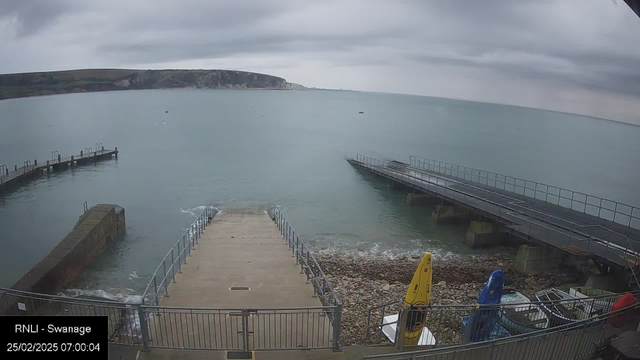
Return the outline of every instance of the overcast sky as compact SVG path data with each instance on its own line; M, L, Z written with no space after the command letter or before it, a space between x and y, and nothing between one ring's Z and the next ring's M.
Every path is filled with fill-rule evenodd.
M640 20L622 0L542 0L530 1L508 0L418 0L410 1L356 0L316 1L294 0L269 1L229 0L220 1L204 0L0 0L0 73L101 67L144 68L215 68L254 71L277 75L304 86L416 94L529 106L583 114L640 124Z

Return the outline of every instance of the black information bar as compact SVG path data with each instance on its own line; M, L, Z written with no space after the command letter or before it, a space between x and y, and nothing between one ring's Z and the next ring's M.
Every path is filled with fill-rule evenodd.
M55 358L68 359L108 360L108 316L0 316L0 334L1 344L0 359L51 359Z

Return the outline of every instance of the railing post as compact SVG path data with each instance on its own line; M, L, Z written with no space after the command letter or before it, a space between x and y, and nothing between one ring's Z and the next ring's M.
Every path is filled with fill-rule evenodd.
M165 296L167 297L169 296L168 289L167 281L166 264L166 260L163 260L163 268L164 278L163 280L165 288Z
M398 321L397 319L396 328L396 332L395 347L398 349L402 350L404 345L404 328L406 312L404 308L401 308L399 312Z
M184 233L182 237L183 245L183 250L185 250L185 252L184 263L187 264L187 256L190 256L190 246L188 251L187 252L186 239L185 235Z
M299 254L299 237L296 234L295 256L296 260L296 265L299 264L299 258L298 260Z
M340 345L341 325L342 308L342 304L338 302L335 307L334 311L333 326L333 346L332 351L340 351L341 347Z
M304 255L304 242L301 246L301 259ZM302 261L300 263L301 269L300 274L303 274L304 265Z
M153 282L154 280L155 301L157 307L158 306L159 306L158 292L157 283L157 278L154 273Z
M149 351L149 331L146 314L145 309L141 306L143 305L138 305L137 308L138 315L140 326L142 338L143 351Z
M172 247L171 251L172 267L171 265L172 273L172 282L175 283L175 261L174 256L173 249Z
M246 353L250 352L249 351L249 332L248 325L249 311L246 309L242 309L242 322L243 344L243 351Z
M178 250L178 258L179 256L178 263L178 273L182 273L181 269L182 259L182 255L180 249L180 242L179 240L177 244ZM186 258L185 256L185 260L186 262Z

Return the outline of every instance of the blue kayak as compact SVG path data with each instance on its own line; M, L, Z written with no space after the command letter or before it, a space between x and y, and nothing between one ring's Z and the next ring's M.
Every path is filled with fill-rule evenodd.
M504 273L500 270L494 270L491 274L479 295L477 303L480 305L488 305L490 306L481 306L472 312L468 320L466 327L463 319L465 342L474 342L485 341L497 335L499 325L497 325L498 313L498 306L501 300L505 278ZM494 307L489 305L497 305Z

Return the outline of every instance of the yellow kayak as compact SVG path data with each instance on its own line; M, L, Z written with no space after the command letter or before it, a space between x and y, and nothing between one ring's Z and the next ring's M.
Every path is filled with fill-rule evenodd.
M430 302L430 296L432 284L432 270L431 253L425 253L414 274L403 303L403 312L408 313L405 319L405 333L404 345L417 345L424 327L426 320L424 309Z

